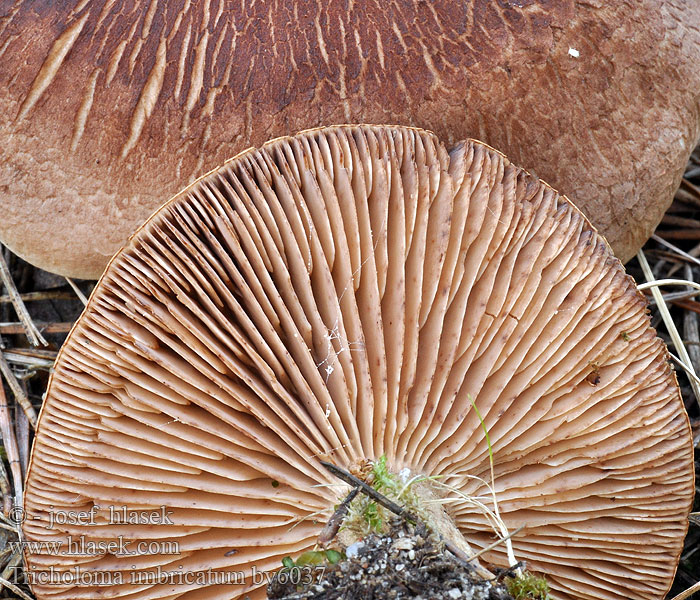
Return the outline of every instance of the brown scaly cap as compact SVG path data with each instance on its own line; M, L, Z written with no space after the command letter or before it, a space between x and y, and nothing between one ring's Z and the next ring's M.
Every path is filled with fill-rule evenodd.
M431 129L449 145L471 136L486 141L572 198L610 242L617 255L625 262L648 237L669 204L698 133L700 62L700 3L681 0L650 0L646 2L595 2L535 0L523 3L486 0L422 2L405 0L386 6L383 2L328 0L319 13L314 5L284 2L182 2L115 0L40 2L4 0L0 16L0 239L28 261L49 270L76 277L98 278L111 255L164 200L231 156L275 137L330 123L394 123Z
M606 244L568 200L484 144L462 141L449 152L432 133L410 128L363 126L321 129L278 140L242 154L186 189L154 215L114 258L62 350L44 404L27 482L25 536L34 541L124 542L126 551L149 550L141 556L99 551L95 556L31 553L26 556L38 599L121 598L264 598L264 588L252 573L279 569L281 558L310 548L342 491L318 463L321 457L347 469L385 454L392 469L433 476L461 493L446 507L471 544L481 548L493 541L493 529L464 495L489 503L489 448L479 415L489 434L500 514L509 528L526 527L513 541L516 556L547 576L559 599L661 599L672 580L685 533L694 488L691 432L665 348L650 326L645 301ZM170 523L116 524L108 507L128 513L166 515ZM62 515L95 514L91 524L60 523ZM148 584L149 573L175 573L174 580ZM237 586L219 584L225 573L242 574ZM503 550L493 550L488 560L504 565ZM175 542L161 551L142 543ZM90 581L112 582L98 590Z

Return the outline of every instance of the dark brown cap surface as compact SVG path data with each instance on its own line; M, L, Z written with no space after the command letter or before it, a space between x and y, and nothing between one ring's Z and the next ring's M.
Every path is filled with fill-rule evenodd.
M486 141L572 198L605 236L621 259L629 259L654 228L670 201L698 132L700 62L700 4L681 0L638 2L537 1L524 3L487 0L391 3L329 0L320 12L313 4L281 2L134 2L130 0L43 2L4 0L0 12L0 239L23 257L46 269L77 277L97 277L128 235L165 200L200 176L249 146L311 127L336 123L394 123L434 130L448 145L471 136Z

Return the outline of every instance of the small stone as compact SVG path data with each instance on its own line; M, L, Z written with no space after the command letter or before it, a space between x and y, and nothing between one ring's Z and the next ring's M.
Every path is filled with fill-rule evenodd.
M398 538L392 545L392 550L412 550L414 547L414 541L410 538Z
M345 551L345 554L348 559L354 558L358 556L359 552L365 545L363 541L358 541L348 546Z
M393 521L388 535L371 534L347 547L348 559L327 567L322 578L322 590L315 596L313 586L306 587L301 597L297 585L290 581L283 585L273 580L268 589L268 597L274 600L297 600L301 598L323 597L333 591L333 598L404 598L406 590L405 582L415 581L419 583L421 594L410 597L414 600L513 600L502 585L489 582L475 576L471 570L458 563L452 556L445 552L438 539L427 530L424 537L417 538L416 527L401 521Z

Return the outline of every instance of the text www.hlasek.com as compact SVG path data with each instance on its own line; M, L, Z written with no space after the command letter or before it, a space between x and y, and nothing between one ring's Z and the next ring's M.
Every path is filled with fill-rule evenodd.
M99 556L107 553L120 556L138 556L158 554L173 555L180 555L179 543L173 540L159 541L134 540L126 539L121 536L109 541L101 540L90 540L82 536L74 537L69 535L65 540L41 541L23 541L7 542L13 552L25 552L31 554L46 554L56 556Z

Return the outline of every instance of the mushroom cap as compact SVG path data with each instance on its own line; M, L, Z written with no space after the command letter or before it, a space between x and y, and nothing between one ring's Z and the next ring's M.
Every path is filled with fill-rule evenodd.
M184 2L108 0L31 3L25 0L6 0L0 38L0 240L25 259L45 269L74 277L96 278L122 243L165 199L238 152L278 136L329 123L394 123L434 130L448 145L471 136L486 141L572 198L626 262L647 239L669 205L697 136L700 110L700 30L700 4L681 0L607 3L569 0L495 3L490 0L422 2L405 0L387 7L381 2L329 0L321 11L296 3Z
M282 557L310 549L343 490L318 462L323 459L349 469L385 454L391 469L438 477L455 492L447 511L472 545L484 547L493 541L493 530L469 498L489 503L490 455L500 515L509 528L526 527L513 541L516 557L547 576L558 599L660 599L671 584L683 540L694 489L692 443L688 421L665 347L650 326L645 301L604 240L568 200L484 144L461 141L449 152L431 132L402 127L350 126L313 130L247 151L184 190L147 221L113 259L60 353L42 411L27 481L25 535L28 540L68 544L71 539L124 545L73 557L50 551L25 556L37 598L263 598L260 574L279 568ZM146 523L121 523L112 515L156 515ZM241 575L237 587L220 583L227 572ZM502 548L492 550L487 559L505 565ZM97 589L96 580L114 584Z

